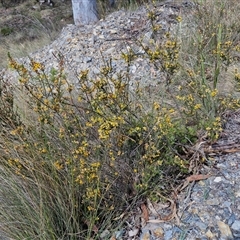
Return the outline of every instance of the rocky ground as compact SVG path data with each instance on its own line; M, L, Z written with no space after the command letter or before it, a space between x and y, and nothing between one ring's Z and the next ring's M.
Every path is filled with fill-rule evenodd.
M30 57L45 64L47 72L52 68L58 68L59 57L63 58L65 63L65 69L69 80L76 81L76 76L81 70L90 69L90 76L97 76L100 72L100 67L106 65L110 60L115 74L126 71L126 65L122 57L122 53L126 53L131 49L140 56L132 64L130 71L132 82L136 82L143 78L147 85L155 85L163 80L160 78L161 73L156 71L143 56L144 52L137 42L148 43L152 36L151 23L147 16L147 8L141 7L136 11L132 12L123 10L118 11L111 14L94 25L77 27L71 24L66 25L57 39L50 44L39 50L29 54ZM158 10L158 22L162 27L162 34L172 29L177 22L176 18L182 9L189 9L183 5L170 1L166 3L159 3ZM6 75L13 76L13 73L5 69L2 72ZM28 64L29 58L20 58L19 61ZM151 76L148 75L151 71Z
M169 206L150 204L149 202L148 207L150 214L149 220L144 225L140 239L143 240L171 240L175 239L196 240L206 240L210 239L215 240L240 240L240 191L239 184L240 174L239 170L240 164L240 110L229 113L225 116L225 124L222 136L209 150L205 157L208 164L204 166L196 176L190 176L186 181L186 188L177 195L174 202L170 202ZM173 218L169 221L166 221L166 209L168 214ZM145 222L143 217L142 222Z

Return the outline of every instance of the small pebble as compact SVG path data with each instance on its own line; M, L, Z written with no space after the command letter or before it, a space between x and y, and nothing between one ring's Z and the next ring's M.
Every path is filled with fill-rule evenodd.
M221 233L221 237L226 238L233 238L231 230L229 226L223 222L222 221L218 221L217 224Z
M238 231L240 232L240 220L235 220L231 227L233 230Z
M220 177L216 177L214 180L214 182L218 182L217 183L222 181L222 178Z

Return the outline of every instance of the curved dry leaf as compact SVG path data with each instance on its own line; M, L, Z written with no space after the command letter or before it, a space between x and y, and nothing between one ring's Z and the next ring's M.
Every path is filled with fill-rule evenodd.
M172 212L168 215L162 218L162 220L167 221L169 221L176 217L177 217L177 209L176 204L173 200L169 199L166 199L171 203L170 207Z
M174 218L176 218L177 222L179 220L177 214L177 209L175 201L172 200L161 195L160 193L156 192L158 195L164 198L168 201L170 202L170 206L171 212L169 215L162 217L160 218L162 219L158 219L148 220L148 222L154 223L158 223L163 222L170 221Z
M208 178L212 176L210 175L196 174L198 175L192 175L186 178L187 181L189 182L203 180Z
M147 222L149 219L149 213L147 208L145 204L143 202L140 207L142 211L144 220Z

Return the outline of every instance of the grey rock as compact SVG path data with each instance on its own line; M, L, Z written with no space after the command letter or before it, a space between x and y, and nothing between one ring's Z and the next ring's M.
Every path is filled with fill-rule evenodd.
M231 227L233 230L238 231L240 232L240 220L235 220Z
M92 61L92 57L84 57L83 62L86 63L90 63Z
M196 222L195 224L201 231L205 231L207 229L207 225L201 221Z
M164 236L164 240L169 240L173 239L173 231L171 230L166 230Z
M227 224L231 226L235 220L236 218L235 214L231 214L230 218L229 218L227 223L229 223Z

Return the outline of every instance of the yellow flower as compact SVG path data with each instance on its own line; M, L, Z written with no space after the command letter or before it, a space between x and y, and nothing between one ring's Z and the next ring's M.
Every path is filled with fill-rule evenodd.
M41 151L41 153L47 153L47 149L45 148L44 147Z
M69 84L68 88L67 89L67 90L70 94L72 92L74 88L73 85Z
M11 131L10 130L10 134L15 136L19 134L22 134L24 129L22 129L24 128L20 126L15 129Z
M159 110L160 108L160 104L156 102L154 102L153 105L154 110Z
M232 45L232 41L227 41L226 43L225 41L225 46L228 47L230 47Z
M23 77L19 79L19 82L22 84L24 84L28 82L28 79L27 78L23 78Z
M89 71L87 68L86 70L82 70L79 75L80 79L85 79L88 75Z
M44 68L42 64L38 62L36 62L33 60L31 60L31 64L33 71L38 72L39 70L43 70Z
M181 22L182 21L182 17L180 16L179 16L175 19L179 22Z
M221 124L221 118L220 117L216 117L215 120L215 121L217 124Z
M97 169L98 168L101 166L100 162L94 162L96 163L91 163L91 165L92 167Z
M64 169L63 168L63 164L62 164L58 161L57 161L54 163L54 167L58 170Z
M188 69L187 72L190 77L194 77L194 71L190 69Z
M91 206L89 206L87 207L88 211L94 211L96 209Z
M195 110L197 110L201 108L201 104L196 104L194 107Z

